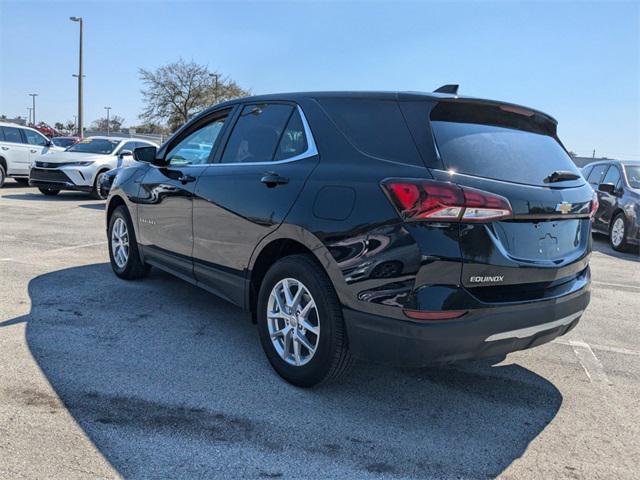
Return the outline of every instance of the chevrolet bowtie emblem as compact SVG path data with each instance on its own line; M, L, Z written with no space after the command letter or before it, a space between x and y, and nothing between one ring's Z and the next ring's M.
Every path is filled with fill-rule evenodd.
M562 213L563 214L568 214L572 209L572 204L564 201L556 205L556 211L558 211Z

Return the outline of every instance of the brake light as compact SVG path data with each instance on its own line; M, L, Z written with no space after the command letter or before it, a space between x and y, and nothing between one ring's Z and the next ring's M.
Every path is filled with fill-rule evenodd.
M594 190L591 205L590 217L593 219L599 207L599 202L598 197L596 192Z
M468 187L463 187L453 183L414 179L391 179L383 182L382 186L403 220L412 221L419 220L477 222L506 218L512 215L512 210L509 201L504 197L480 190Z

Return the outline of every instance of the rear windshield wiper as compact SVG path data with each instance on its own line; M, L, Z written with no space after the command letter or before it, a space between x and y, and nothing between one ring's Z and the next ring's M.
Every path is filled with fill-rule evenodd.
M580 178L580 175L570 171L559 170L553 172L543 179L544 183L552 183L569 180L575 180Z

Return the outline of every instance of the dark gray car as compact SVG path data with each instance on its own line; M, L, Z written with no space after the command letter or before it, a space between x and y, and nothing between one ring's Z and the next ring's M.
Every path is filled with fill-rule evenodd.
M582 169L583 174L598 195L599 206L593 221L593 231L607 234L611 245L616 250L621 251L640 244L640 161L628 161L606 160L589 164Z

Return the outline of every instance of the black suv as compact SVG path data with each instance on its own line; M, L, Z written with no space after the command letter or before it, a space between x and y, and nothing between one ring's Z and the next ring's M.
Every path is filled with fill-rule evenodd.
M640 241L640 161L625 161L610 160L595 162L587 165L582 170L584 176L598 195L599 207L593 218L593 230L608 235L611 246L616 250L623 251L639 245Z
M106 211L111 264L116 274L125 279L140 278L154 266L203 288L251 312L268 359L279 374L296 385L309 386L344 373L354 357L408 366L502 354L543 344L575 327L590 300L591 215L597 201L556 135L556 120L542 112L502 102L459 97L451 86L433 93L297 93L249 97L217 105L191 119L156 152L155 147L135 149L135 158L143 164L119 171L112 184Z

